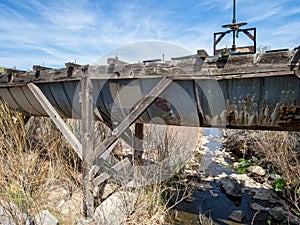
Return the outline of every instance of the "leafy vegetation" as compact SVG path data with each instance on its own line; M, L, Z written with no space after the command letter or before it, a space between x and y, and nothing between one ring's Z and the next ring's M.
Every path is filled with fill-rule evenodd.
M285 189L283 188L285 188L287 184L285 183L287 182L286 178L282 177L275 179L274 182L274 189L277 191L281 191Z
M249 160L242 158L239 159L239 164L237 170L237 171L239 174L246 173L248 168L254 164Z

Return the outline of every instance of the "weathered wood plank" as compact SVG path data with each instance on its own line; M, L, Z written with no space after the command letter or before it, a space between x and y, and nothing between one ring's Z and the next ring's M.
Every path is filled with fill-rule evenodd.
M55 124L56 124L57 128L61 131L63 135L67 140L70 144L78 156L81 160L83 159L82 148L82 146L80 142L77 138L72 132L57 112L48 100L40 89L39 87L32 83L27 84L27 85L41 105Z
M135 126L135 130L134 147L134 160L136 165L141 166L142 164L143 147L143 143L144 133L143 135L144 129L144 125L139 123L136 123Z
M94 135L93 137L94 129L94 110L92 93L93 91L93 87L91 81L88 76L87 70L83 70L83 75L81 81L81 103L82 121L81 119L82 125L82 140L83 162L83 172L82 170L83 176L84 192L83 211L86 218L91 218L94 213L94 198L93 193L89 190L88 186L90 170L93 164L93 160L90 158L93 156L94 146Z
M227 58L213 57L203 57L200 55L192 55L189 57L178 57L173 60L156 63L136 63L125 65L113 64L89 67L89 75L91 79L121 79L134 78L159 77L168 76L176 78L180 76L182 77L210 75L227 75L232 74L239 75L244 73L251 74L255 74L265 72L298 70L300 54L299 51L282 51L268 52L261 54L231 55ZM6 72L0 78L0 86L16 86L26 84L30 82L37 83L61 81L80 80L82 71L85 66L72 63L65 63L67 68L55 69L41 69L44 67L34 67L40 71L37 77L36 71L25 72L6 69ZM13 77L13 81L7 78Z
M112 177L113 176L119 171L125 167L131 164L128 158L125 158L125 159L114 165L110 170L106 172L101 174L91 181L90 180L89 186L90 188L93 187L99 186L101 184Z
M81 93L82 121L82 142L83 156L83 160L88 162L89 166L93 164L93 159L92 161L91 157L93 154L94 148L93 144L94 140L93 141L94 125L94 113L93 98L92 93L93 89L91 81L86 73L84 73L84 74L81 81Z

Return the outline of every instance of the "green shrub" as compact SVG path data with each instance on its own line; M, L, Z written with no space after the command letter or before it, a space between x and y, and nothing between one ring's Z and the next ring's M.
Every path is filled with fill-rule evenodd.
M239 165L237 169L237 171L239 174L246 173L248 168L254 164L249 160L242 158L240 158L239 161Z
M275 179L274 184L274 188L276 191L280 191L284 190L284 187L285 189L287 185L287 181L286 178L282 177Z

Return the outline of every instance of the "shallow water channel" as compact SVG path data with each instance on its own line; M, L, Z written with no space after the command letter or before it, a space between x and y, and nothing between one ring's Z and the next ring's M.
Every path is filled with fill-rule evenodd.
M244 191L243 196L238 198L233 198L227 195L221 185L222 176L218 179L207 180L202 177L216 177L220 174L224 176L236 173L230 166L223 166L211 160L215 151L223 151L223 147L220 141L223 135L222 130L218 129L204 129L204 135L209 137L206 146L210 151L204 157L201 161L205 168L201 171L199 171L199 179L194 185L194 189L191 196L178 204L172 211L172 218L167 224L212 224L210 220L214 220L214 224L226 225L224 224L268 224L269 213L265 211L256 211L250 208L251 203L256 203L264 207L272 207L276 205L276 203L253 198L253 193L248 191ZM236 220L230 218L230 216L233 212L239 210L243 211L244 216L241 222L237 222ZM233 162L227 158L226 161L230 164ZM210 222L203 222L209 218Z

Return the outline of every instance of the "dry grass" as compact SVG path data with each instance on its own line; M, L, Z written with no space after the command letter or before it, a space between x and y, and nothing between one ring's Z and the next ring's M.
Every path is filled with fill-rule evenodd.
M189 197L190 197L193 191L193 186L189 183L184 183L179 176L176 175L171 178L165 181L159 182L145 187L138 190L139 195L138 200L136 204L135 210L129 217L126 224L131 225L146 224L144 225L161 224L166 224L166 219L170 210L174 209L180 202Z
M4 102L0 102L0 197L2 206L6 209L17 224L22 224L24 219L20 215L20 213L16 213L16 207L10 207L11 203L15 204L21 213L25 213L30 217L34 217L40 210L46 209L42 207L47 190L53 186L59 184L67 189L71 189L79 185L78 175L79 163L78 159L69 146L49 119L45 118L30 118L25 125L25 117L21 114L10 110Z
M190 181L186 181L179 175L180 171L193 156L196 149L199 148L199 140L201 133L199 128L192 128L171 126L151 125L146 125L145 130L144 153L143 157L145 165L152 166L154 165L158 168L154 170L152 169L146 170L150 175L145 174L143 178L147 178L143 187L139 187L139 196L135 211L128 219L127 224L166 224L165 220L168 216L168 214L178 203L191 196L193 190L193 186Z
M239 153L241 157L245 158L251 156L255 156L259 158L258 164L268 169L269 173L278 173L286 180L283 192L288 200L290 201L292 207L291 210L293 214L300 216L300 137L299 133L293 132L265 131L258 131L228 130L227 133L228 137L225 144L227 148Z

